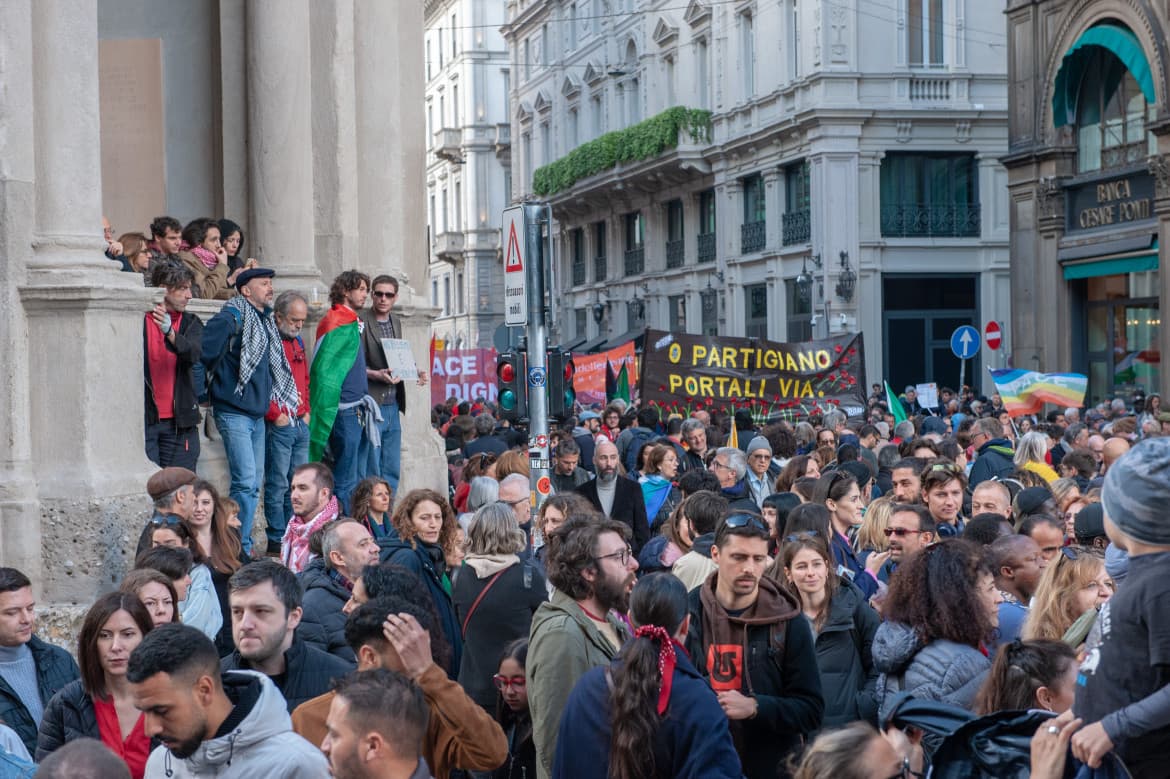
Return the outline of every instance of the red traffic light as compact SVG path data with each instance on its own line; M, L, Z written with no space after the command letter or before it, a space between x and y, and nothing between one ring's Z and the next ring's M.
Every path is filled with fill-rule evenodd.
M515 379L515 369L513 364L505 362L499 366L498 372L498 376L500 380L506 383L512 383Z
M575 373L575 366L573 361L570 359L565 362L563 369L563 374L565 382L571 382L572 379Z

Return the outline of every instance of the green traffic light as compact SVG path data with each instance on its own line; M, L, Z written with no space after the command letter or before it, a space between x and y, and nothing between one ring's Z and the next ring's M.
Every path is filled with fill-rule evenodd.
M499 394L498 401L499 405L506 410L510 411L516 408L516 395L510 390L504 390Z

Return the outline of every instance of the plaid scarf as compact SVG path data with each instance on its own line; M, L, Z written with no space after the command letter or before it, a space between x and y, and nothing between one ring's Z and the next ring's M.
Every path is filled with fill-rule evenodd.
M346 590L352 592L353 588L353 584L343 575L334 569L330 568L326 568L326 571L328 578Z
M224 306L235 309L241 316L243 323L240 357L240 368L236 394L242 396L245 388L266 353L269 368L273 379L270 399L284 413L295 417L299 404L299 396L296 384L282 346L282 341L273 318L267 311L263 315L240 294L225 302Z

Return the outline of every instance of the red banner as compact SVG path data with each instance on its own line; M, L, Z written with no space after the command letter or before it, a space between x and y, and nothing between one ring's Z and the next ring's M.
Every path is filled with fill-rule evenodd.
M481 396L491 402L497 401L498 389L495 373L496 367L496 350L492 348L437 350L433 352L430 379L432 405L443 403L449 397L454 397L461 401L473 402Z
M603 406L607 403L607 371L611 374L610 383L614 380L625 366L627 374L629 387L636 387L638 376L638 365L633 340L605 352L594 354L573 354L573 361L575 366L574 387L578 402L584 409L593 404L599 404Z

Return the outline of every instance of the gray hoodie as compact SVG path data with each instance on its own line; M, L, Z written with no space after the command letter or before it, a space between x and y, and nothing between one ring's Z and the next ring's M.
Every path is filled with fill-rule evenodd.
M201 777L219 777L225 779L266 779L271 776L289 779L324 779L330 776L329 764L319 749L292 731L292 725L283 696L268 677L255 671L230 671L223 675L225 689L234 702L233 692L259 683L259 696L241 722L226 735L203 742L192 756L186 759L176 758L166 746L154 748L146 765L145 779L195 779Z
M885 622L878 627L872 646L873 664L881 674L875 687L881 720L886 720L889 703L898 692L905 691L918 698L938 701L970 709L990 667L990 660L974 647L940 639L923 646L912 628L902 623Z

